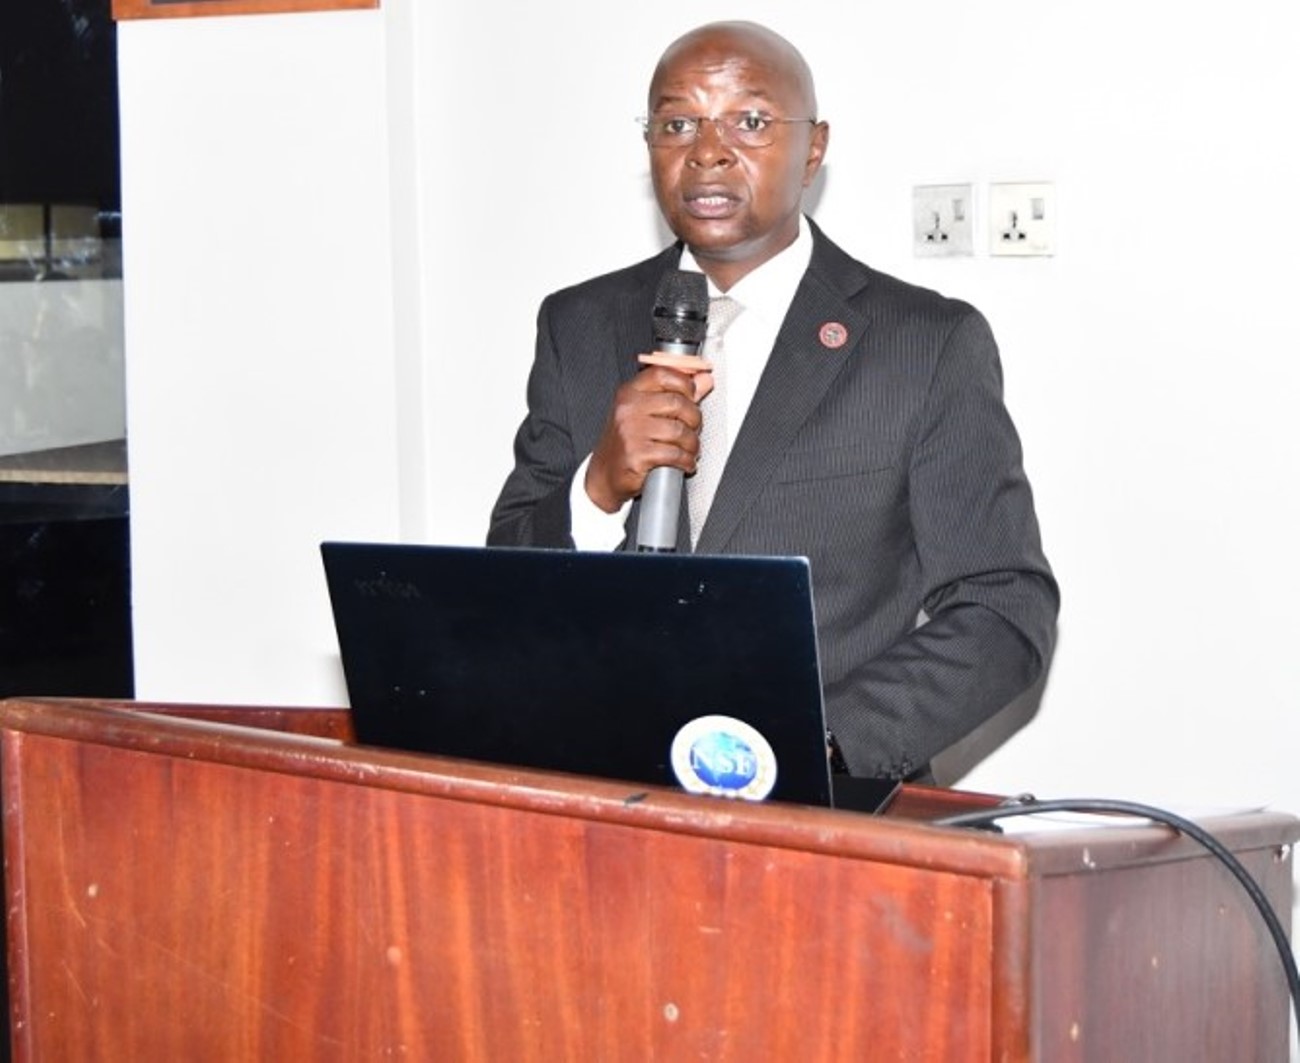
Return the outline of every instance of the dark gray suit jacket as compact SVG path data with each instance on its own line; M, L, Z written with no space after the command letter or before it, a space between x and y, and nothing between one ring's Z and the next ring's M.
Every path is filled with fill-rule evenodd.
M973 307L883 275L848 256L813 225L814 252L729 456L697 552L804 555L811 560L827 718L853 774L907 777L1012 700L1038 678L1051 655L1058 591L1043 552L1017 434L1003 403L1000 361L989 326ZM540 309L536 356L528 387L528 414L515 440L516 463L492 513L489 544L571 547L568 499L571 477L600 437L616 386L637 372L636 354L653 348L650 321L658 280L681 256L675 246L646 262L551 295ZM836 348L820 339L824 323L843 325L848 341ZM627 525L631 539L639 517L634 505Z

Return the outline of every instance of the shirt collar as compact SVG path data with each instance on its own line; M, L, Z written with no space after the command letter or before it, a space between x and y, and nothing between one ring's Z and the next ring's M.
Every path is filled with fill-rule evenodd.
M811 261L813 246L811 231L800 215L798 235L793 243L747 274L726 293L744 306L746 310L761 314L772 313L778 322L783 319L794 298L795 293ZM702 272L689 248L683 247L679 269ZM710 280L707 285L711 299L722 294Z

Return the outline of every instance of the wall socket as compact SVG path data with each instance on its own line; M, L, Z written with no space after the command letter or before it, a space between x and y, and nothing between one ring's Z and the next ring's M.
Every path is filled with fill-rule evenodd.
M914 254L918 257L953 257L973 255L973 187L969 184L951 185L923 185L913 187L913 224Z
M1031 182L1027 183L995 183L990 185L988 203L989 233L989 254L995 256L1050 256L1055 254L1056 235L1055 228L1056 201L1054 186L1051 182Z

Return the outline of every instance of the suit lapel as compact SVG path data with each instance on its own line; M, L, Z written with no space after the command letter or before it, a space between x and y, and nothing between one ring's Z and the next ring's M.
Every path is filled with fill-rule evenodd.
M847 299L866 284L867 271L832 244L813 226L815 244L812 262L799 287L779 333L742 426L735 439L696 550L700 552L721 552L767 483L802 426L814 412L841 371L858 353L870 323ZM839 348L823 340L822 327L829 324L843 326L848 338Z

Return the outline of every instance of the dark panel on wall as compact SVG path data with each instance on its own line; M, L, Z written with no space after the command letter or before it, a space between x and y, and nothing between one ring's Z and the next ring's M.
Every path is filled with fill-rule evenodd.
M129 526L126 488L0 484L0 696L31 695L131 697L134 688L130 617Z
M110 13L110 0L0 0L0 203L59 203L92 205L110 213L120 210L119 147L116 59L116 28Z

